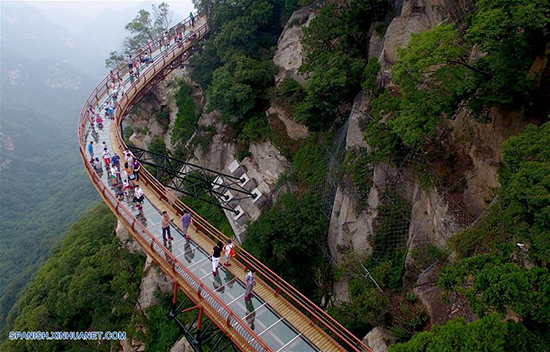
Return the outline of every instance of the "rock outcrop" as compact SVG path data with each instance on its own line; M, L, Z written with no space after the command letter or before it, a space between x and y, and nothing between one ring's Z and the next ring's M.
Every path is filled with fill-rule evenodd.
M187 340L186 337L183 337L179 340L171 347L170 352L192 352L193 350L191 346Z
M293 13L287 22L283 31L278 40L277 49L273 59L274 63L280 67L280 71L275 77L277 82L286 77L291 77L301 84L305 86L306 80L304 76L297 72L302 63L303 55L303 48L300 41L303 31L303 26L308 26L310 22L315 16L309 7L305 7L298 10Z
M427 309L432 325L442 325L453 318L460 317L466 318L467 323L477 319L466 299L457 295L448 295L444 303L441 289L437 286L438 268L435 264L424 270L419 276L414 286L413 291Z
M395 339L387 329L383 327L376 327L370 331L363 340L364 344L365 343L371 348L373 352L387 352L391 344L395 343Z

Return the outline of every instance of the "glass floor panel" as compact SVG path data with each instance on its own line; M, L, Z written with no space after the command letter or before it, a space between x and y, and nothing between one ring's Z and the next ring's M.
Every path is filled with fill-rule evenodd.
M214 291L221 300L227 304L232 302L236 299L243 295L245 291L243 284L239 282L235 282L233 274L228 274L227 270L224 272L219 270L219 275L212 277L211 283L212 283L211 287L218 290ZM242 299L244 302L244 295Z
M289 325L285 320L282 320L277 323L264 332L260 337L263 341L267 343L270 347L276 351L282 347L289 342L299 334L292 328Z
M199 278L199 279L207 274L211 274L212 272L212 261L208 259L207 259L189 268L189 269L193 274ZM208 282L206 277L203 281L204 281Z
M244 295L242 298L237 300L230 305L230 308L235 312L242 318L244 318L251 313L260 309L265 303L261 301L255 297L248 301L244 301Z
M316 347L312 346L302 335L283 348L279 351L290 352L312 352L319 351Z
M209 259L204 259L209 257L199 250L191 246L182 246L181 249L179 247L178 250L179 254L177 254L177 257L180 262L188 268L192 266L194 267L201 264L196 264L202 261L211 262Z
M278 321L281 318L266 305L264 305L246 317L245 320L253 330L258 334L262 332Z

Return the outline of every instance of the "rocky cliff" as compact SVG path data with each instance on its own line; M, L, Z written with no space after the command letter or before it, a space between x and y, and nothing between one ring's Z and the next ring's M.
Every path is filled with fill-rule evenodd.
M360 200L354 186L344 182L337 189L327 236L330 253L336 265L342 263L344 251L351 250L362 255L373 254L373 238L378 222L380 205L391 200L386 194L390 190L406 201L410 207L395 229L396 242L404 242L406 249L405 273L402 284L417 295L429 314L432 325L439 325L458 315L471 320L475 318L465 301L459 297L449 297L449 303L443 302L440 289L436 285L440 259L426 254L433 248L445 249L449 239L458 232L472 225L486 209L494 188L498 187L497 171L501 158L501 145L505 139L520 132L524 123L521 115L493 109L490 123L481 124L470 117L466 110L459 109L452 119L447 120L439 133L448 144L439 151L452 154L453 165L433 158L433 151L411 152L400 164L380 163L372 165L370 189ZM382 66L377 81L385 88L393 89L391 69L397 58L397 50L407 44L412 34L427 30L443 23L455 22L460 27L473 4L469 1L457 2L449 0L405 0L396 2L393 10L394 16L386 22L373 23L369 32L368 58L376 57ZM232 129L222 122L218 111L201 113L198 125L213 126L215 131L207 148L196 147L189 161L202 166L232 174L240 167L264 196L271 195L280 175L289 168L290 163L271 141L249 144L248 156L238 162L239 146L231 139ZM186 69L173 72L162 86L157 87L132 115L132 126L160 135L170 147L170 127L174 121L177 109L174 104L172 82L177 77L189 78ZM303 56L300 40L304 29L317 14L309 8L302 8L292 14L279 38L273 60L280 68L275 77L276 85L289 76L304 86L308 78L298 72ZM364 137L365 126L372 122L369 113L371 98L367 92L361 91L354 100L347 126L345 147L349 151L370 148ZM309 129L295 121L289 112L273 103L265 110L268 116L281 122L289 139L298 140L309 136ZM350 301L347 281L343 279L334 284L333 302ZM263 209L250 201L243 201L242 207L250 221L257 219ZM162 126L149 116L166 107L170 108L170 126ZM246 231L246 222L239 222L231 213L225 213L239 239ZM134 144L146 146L149 135L136 133L130 138ZM196 87L193 95L201 110L205 105L204 94ZM454 176L439 183L442 169L450 169ZM387 349L386 344L373 343L381 346L380 351ZM430 170L419 176L419 169ZM385 335L377 332L371 336Z
M460 109L453 118L446 121L446 139L452 147L456 162L455 167L456 177L453 184L426 186L417 176L416 168L420 165L429 165L433 168L430 177L437 177L438 160L426 160L426 154L410 154L401 165L378 164L373 166L372 185L365 209L358 211L356 198L351 190L340 187L336 196L328 236L329 248L336 261L341 263L342 255L339 249L351 248L356 252L369 254L372 250L371 242L377 218L377 209L382 200L384 190L391 187L410 203L410 213L404 215L408 228L406 266L404 285L411 287L426 307L433 324L440 325L457 316L464 316L470 322L474 317L466 303L458 297L449 297L450 303L443 303L440 289L436 286L438 261L423 255L430 245L444 250L449 239L455 234L471 225L481 215L491 199L491 191L499 186L497 175L498 166L501 160L501 145L505 139L520 132L525 123L521 115L493 109L490 123L481 124L472 119L465 110ZM462 18L471 10L471 4L466 2L458 4L451 1L427 0L404 0L400 9L382 34L372 29L378 24L373 24L370 33L369 58L377 57L382 66L378 79L382 86L389 89L393 88L391 68L397 57L397 49L406 45L412 34L427 30L441 23L456 22L460 27ZM355 100L350 118L346 149L369 147L362 137L361 121L369 120L369 95L362 91ZM335 301L345 301L349 299L346 280L335 283ZM385 351L387 347L375 350Z

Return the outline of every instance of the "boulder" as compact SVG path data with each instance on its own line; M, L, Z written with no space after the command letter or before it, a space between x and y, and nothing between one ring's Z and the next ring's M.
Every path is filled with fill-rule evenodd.
M383 327L375 327L366 335L363 341L365 343L371 348L373 352L387 352L390 346L395 343L395 337L393 337L390 331Z

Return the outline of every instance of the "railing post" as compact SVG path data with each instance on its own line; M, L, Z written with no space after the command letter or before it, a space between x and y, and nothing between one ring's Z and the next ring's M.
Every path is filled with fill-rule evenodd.
M174 282L173 285L173 293L172 306L171 315L174 316L175 316L176 310L177 301L179 285L177 282Z

